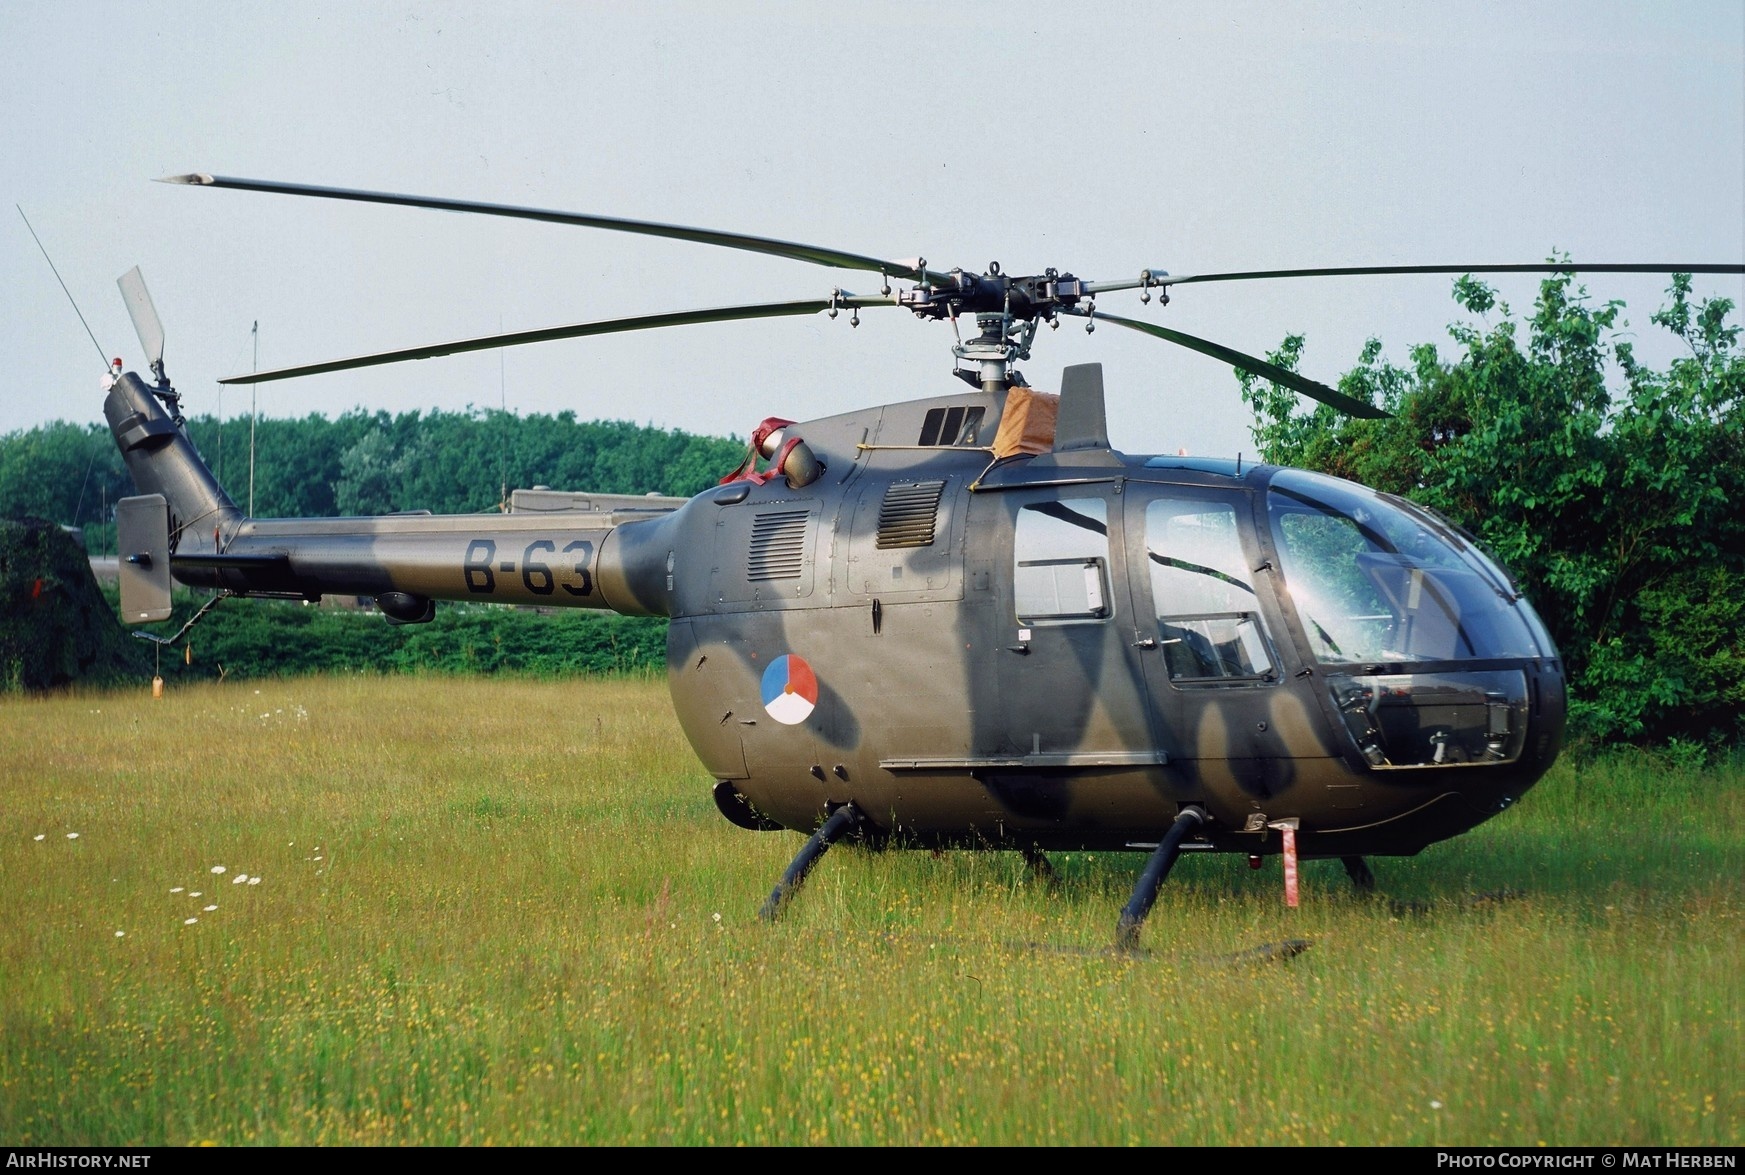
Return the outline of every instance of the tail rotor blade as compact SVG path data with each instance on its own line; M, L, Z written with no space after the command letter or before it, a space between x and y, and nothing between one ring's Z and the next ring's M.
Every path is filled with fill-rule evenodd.
M118 284L149 366L155 372L161 373L165 338L163 328L143 279L140 269L136 266L118 279Z

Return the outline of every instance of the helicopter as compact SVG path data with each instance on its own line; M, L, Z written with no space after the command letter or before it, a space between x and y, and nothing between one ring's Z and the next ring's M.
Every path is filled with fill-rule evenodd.
M1348 267L1175 275L1155 266L1115 280L945 268L744 234L546 209L192 173L163 182L527 219L682 240L879 276L879 291L673 312L490 335L230 377L221 384L257 383L503 346L711 322L894 309L951 326L958 392L797 422L771 416L753 430L743 464L691 499L516 490L507 513L299 519L249 518L226 493L192 443L162 362L163 332L136 269L120 282L153 374L106 373L105 416L139 492L117 506L123 621L139 625L169 618L171 579L227 597L369 596L392 625L431 621L438 600L587 608L668 617L668 679L675 711L726 819L749 831L795 830L808 837L760 910L773 921L832 844L1016 850L1045 873L1048 851L1142 851L1151 854L1117 923L1116 944L1133 948L1163 883L1183 851L1282 857L1292 905L1298 859L1338 857L1358 891L1375 888L1368 857L1407 855L1472 828L1516 802L1557 760L1568 710L1564 667L1550 635L1509 574L1454 525L1407 500L1317 473L1237 460L1123 454L1110 443L1100 364L1065 367L1058 395L1028 387L1020 372L1044 325L1108 323L1193 350L1359 417L1382 410L1265 360L1154 323L1098 310L1098 297L1133 290L1165 307L1173 287L1205 282L1420 273L1745 272L1745 266L1558 263Z

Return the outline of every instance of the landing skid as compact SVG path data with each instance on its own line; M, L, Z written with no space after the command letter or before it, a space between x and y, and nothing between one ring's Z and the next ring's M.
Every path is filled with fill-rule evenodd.
M1120 950L1131 950L1137 947L1140 931L1158 895L1159 890L1180 853L1182 843L1191 830L1205 822L1205 814L1199 808L1190 806L1182 810L1151 856L1118 923L1115 946Z
M1121 951L1137 951L1140 933L1163 884L1180 855L1186 836L1207 820L1203 810L1192 806L1183 809L1152 853L1118 921L1115 948ZM802 847L759 911L760 920L774 922L826 851L856 826L859 816L852 803L838 807ZM1355 892L1363 897L1375 893L1376 878L1363 857L1353 855L1340 858ZM1049 883L1060 878L1044 852L1033 843L1018 849L1035 878Z
M806 843L787 869L759 912L759 918L767 923L775 921L790 898L801 886L811 870L826 851L853 827L858 815L851 802L838 808Z

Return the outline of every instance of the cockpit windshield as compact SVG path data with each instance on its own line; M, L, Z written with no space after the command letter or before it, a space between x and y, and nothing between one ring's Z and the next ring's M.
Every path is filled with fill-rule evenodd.
M1335 478L1296 470L1281 470L1271 482L1267 501L1284 580L1316 658L1323 663L1453 661L1557 656L1540 621L1500 569L1447 524L1411 504Z

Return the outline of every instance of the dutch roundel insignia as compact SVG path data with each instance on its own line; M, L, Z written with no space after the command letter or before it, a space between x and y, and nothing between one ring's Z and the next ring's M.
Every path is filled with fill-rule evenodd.
M811 667L801 656L790 654L778 657L769 664L762 677L761 694L766 711L779 722L790 725L801 723L814 711L818 696L817 680Z

